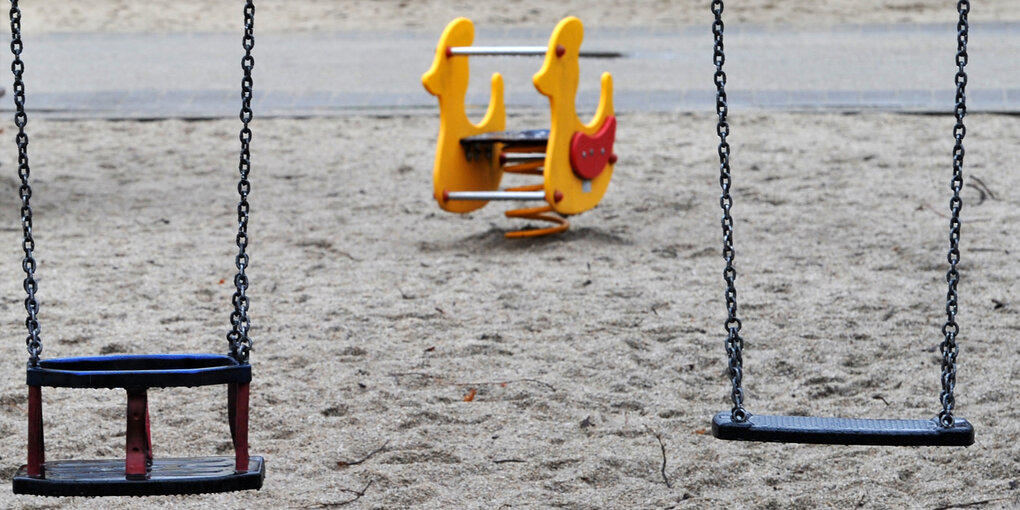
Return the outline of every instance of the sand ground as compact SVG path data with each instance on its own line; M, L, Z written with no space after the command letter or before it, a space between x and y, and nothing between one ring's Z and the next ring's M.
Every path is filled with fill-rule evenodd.
M500 235L513 225L495 204L464 218L439 212L430 200L427 157L436 120L428 116L258 121L251 265L256 378L252 420L252 450L269 458L266 486L260 493L146 500L146 506L328 508L370 483L361 507L506 508L703 508L738 501L753 507L925 507L990 499L1015 504L1018 417L1011 388L1020 376L1010 334L1017 326L1016 225L1016 155L998 146L1003 133L1020 133L1020 119L977 115L971 122L964 231L960 412L978 427L978 443L969 449L833 447L730 444L704 434L711 414L726 407L716 177L708 115L621 115L618 175L601 207L575 218L572 231L556 238L511 243ZM734 118L739 283L748 340L747 366L750 409L776 412L881 417L930 416L936 407L938 329L942 318L950 118L926 116L740 114ZM231 272L232 147L236 122L91 122L34 123L39 271L47 354L222 350ZM123 442L120 393L46 390L47 429L51 456L117 456ZM215 390L156 391L153 400L159 453L227 452L222 396ZM0 424L5 478L23 461L24 397L20 341L3 344L11 376L3 379ZM21 338L17 230L12 220L6 230L8 261L2 272L6 338ZM671 489L661 479L661 453L653 432L664 437ZM56 504L0 493L3 506ZM70 507L113 508L108 500L74 500ZM336 466L385 446L361 466ZM17 209L10 193L0 205Z
M695 114L620 114L617 173L605 199L562 236L521 242L504 240L501 233L517 226L497 203L464 217L443 213L429 198L436 117L419 114L255 121L251 287L255 370L251 449L269 459L263 491L182 498L48 500L0 493L2 508L719 508L1006 508L1020 505L1020 414L1013 389L1020 380L1020 352L1010 334L1020 326L1018 157L1011 144L1020 134L1020 117L976 115L969 118L963 240L959 414L975 423L978 443L968 449L841 447L725 443L706 433L712 414L727 407L723 345L723 284L713 117ZM734 112L733 131L739 286L745 328L748 405L753 412L928 418L937 410L939 332L944 304L952 118L940 116ZM229 313L237 121L67 122L33 120L30 125L45 355L223 351ZM6 481L24 460L25 388L14 142L0 145L4 173L0 209L9 211L0 231L0 309L6 376L0 379L0 471ZM44 392L49 457L117 457L123 449L123 396L120 392L48 390ZM221 388L152 392L156 454L229 452ZM144 9L112 0L76 13L42 8L50 30L183 30L168 12L194 16L186 29L229 30L208 20L221 6L198 10L196 1ZM381 28L442 26L458 5L412 20L396 2L359 2L351 15ZM294 2L308 17L267 20L302 30L358 27L324 13L340 11L335 2ZM750 21L808 23L817 15L765 1L752 3ZM875 2L908 21L929 21L929 2ZM559 17L537 2L520 2L509 24ZM672 24L648 1L635 16L613 14L622 23ZM841 2L813 3L823 22L843 23ZM514 114L509 127L537 127L541 115ZM600 2L592 11L614 13L623 3ZM994 2L1002 17L1015 16L1016 5ZM114 26L102 17L115 11L130 19Z

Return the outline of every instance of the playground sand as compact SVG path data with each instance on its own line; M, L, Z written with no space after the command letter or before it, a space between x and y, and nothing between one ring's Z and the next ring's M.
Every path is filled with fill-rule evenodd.
M1011 335L1020 325L1018 247L1020 156L1001 145L1020 136L1020 117L969 116L961 274L959 414L975 423L978 442L968 449L845 447L727 443L710 437L711 415L728 408L718 179L713 120L710 115L620 114L617 173L600 207L572 219L573 228L559 237L506 241L502 233L527 223L503 218L504 203L462 217L442 212L431 199L431 165L437 119L429 112L396 116L256 120L251 223L253 354L252 453L267 458L267 479L261 492L138 499L48 499L14 496L0 486L0 508L373 508L852 508L1015 507L1020 505L1020 416L1013 390L1020 381L1020 353ZM945 116L736 113L732 118L738 285L746 342L746 384L750 411L835 416L929 418L937 411L940 330L944 305L952 119ZM30 126L45 355L224 351L231 291L238 121L60 122L33 119ZM546 27L567 13L581 13L588 26L667 27L706 19L703 2L521 2L499 12L488 2L304 1L259 3L259 30L426 29L437 33L451 17L464 14L488 25ZM2 169L0 263L0 348L7 376L0 378L0 477L7 482L25 458L24 334L14 150L9 125L0 150ZM24 22L31 31L223 31L236 29L237 9L226 2L47 2ZM48 457L120 457L124 440L123 392L44 390ZM230 454L223 388L151 391L156 455ZM779 2L760 0L732 13L733 22L811 24L954 21L935 1ZM984 3L975 20L1020 19L1017 2ZM543 118L514 115L509 127L535 127Z
M616 176L600 207L577 217L565 235L526 241L506 241L501 233L524 224L503 218L501 203L462 217L439 211L429 195L435 117L424 115L257 121L254 152L251 264L254 378L251 423L252 452L268 458L263 491L182 498L45 500L0 493L2 508L333 508L363 492L353 508L714 508L726 503L747 508L927 508L989 500L991 508L1018 505L1019 416L1013 391L1020 376L1013 334L1020 321L1015 225L1020 224L1018 157L998 142L1020 134L1020 118L978 115L970 117L963 234L959 414L975 423L978 443L967 449L843 447L727 443L710 437L710 416L727 408L717 171L711 115L621 114ZM733 119L738 284L744 322L748 403L752 412L930 418L937 408L939 330L943 317L951 118L940 116L736 113ZM42 322L47 354L224 351L230 293L237 121L59 122L36 120L31 123ZM0 379L0 472L6 481L24 460L25 398L17 223L9 213L1 241L0 302L7 376ZM123 450L123 393L118 391L44 390L49 457L119 457ZM151 392L157 456L230 452L222 387ZM17 211L16 196L0 194L0 209ZM537 120L513 116L509 126L529 126ZM10 165L2 180L9 191L16 188ZM3 144L3 162L14 160L13 144Z

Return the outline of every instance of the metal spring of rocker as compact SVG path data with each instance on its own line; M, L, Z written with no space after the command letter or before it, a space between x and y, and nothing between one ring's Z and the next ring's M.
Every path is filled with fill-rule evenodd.
M538 237L563 232L570 227L569 221L562 217L550 214L554 212L552 206L547 204L543 206L514 209L505 212L505 217L540 221L553 223L553 226L542 228L529 228L507 232L504 237L513 238ZM519 151L513 148L505 148L499 158L503 172L514 174L544 176L545 147L541 148L524 148ZM516 192L539 191L544 191L544 184L538 184L526 185L506 188L506 191Z

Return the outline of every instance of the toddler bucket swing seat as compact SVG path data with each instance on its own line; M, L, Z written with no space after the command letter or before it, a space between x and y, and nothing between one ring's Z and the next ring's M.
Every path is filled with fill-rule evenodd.
M18 153L24 256L23 260L28 354L27 383L29 388L28 413L28 461L16 474L12 482L13 493L49 496L136 496L222 492L261 488L264 477L264 458L248 454L248 419L249 385L251 380L249 323L246 273L249 211L250 131L254 34L254 3L250 0L244 5L243 68L240 142L238 223L235 286L228 355L200 354L126 355L41 359L42 347L39 324L32 221L30 176L22 59L21 14L17 0L11 0L10 16L12 36L16 137ZM41 387L126 389L127 395L126 459L45 461ZM235 455L185 458L158 458L153 455L147 399L148 388L189 387L226 384L229 428Z

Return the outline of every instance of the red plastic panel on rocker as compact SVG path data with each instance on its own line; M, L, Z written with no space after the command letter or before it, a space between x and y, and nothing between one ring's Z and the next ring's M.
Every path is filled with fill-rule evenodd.
M604 125L593 135L588 135L578 131L573 135L570 146L570 160L572 168L575 174L584 179L594 179L606 168L607 164L615 162L615 156L613 152L616 125L615 116L607 116Z

